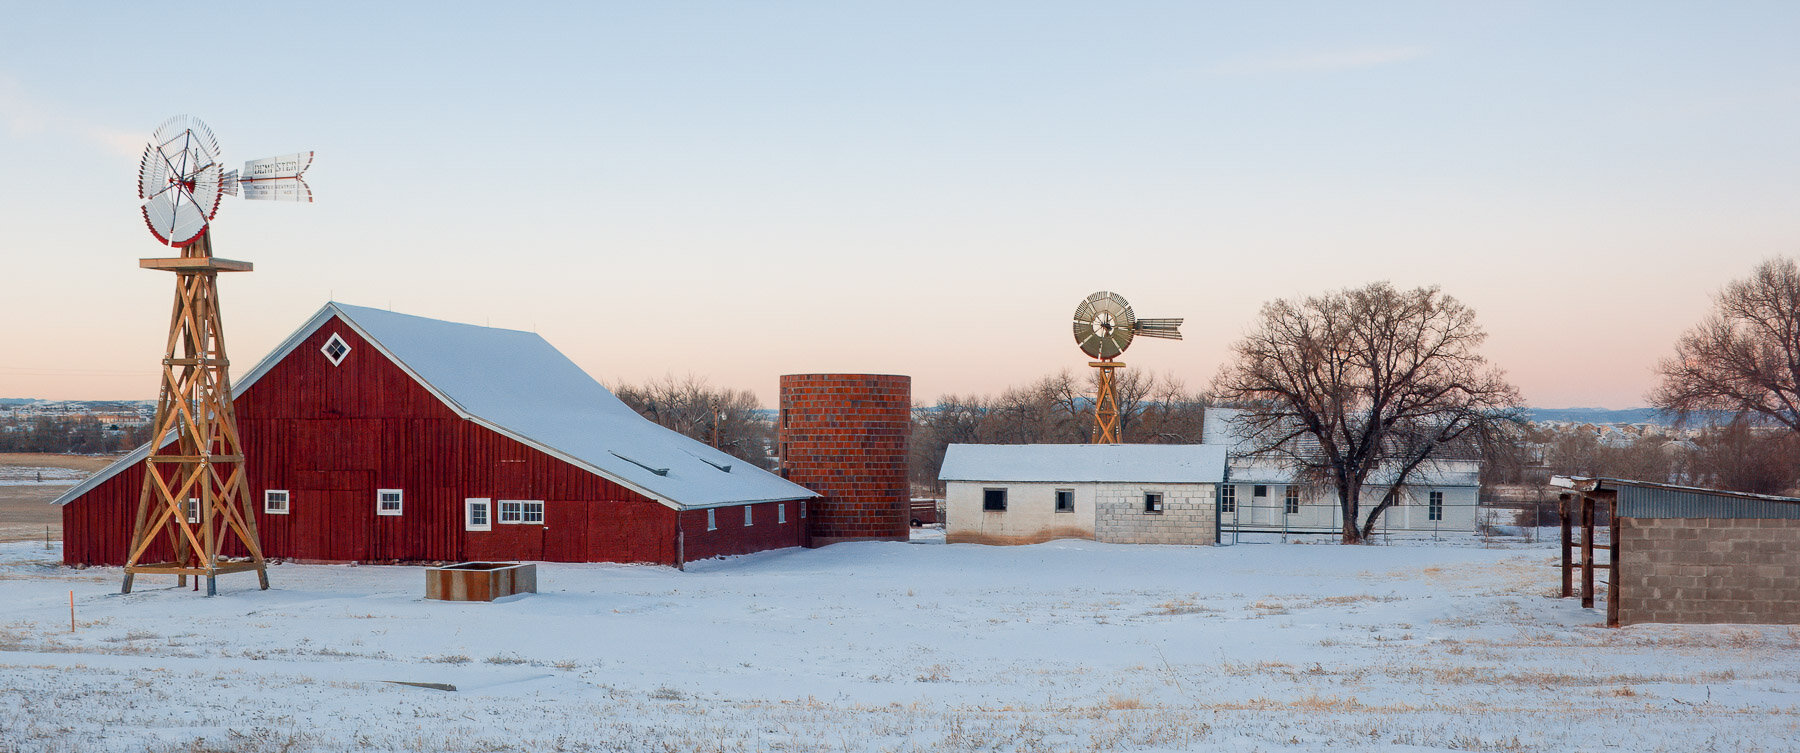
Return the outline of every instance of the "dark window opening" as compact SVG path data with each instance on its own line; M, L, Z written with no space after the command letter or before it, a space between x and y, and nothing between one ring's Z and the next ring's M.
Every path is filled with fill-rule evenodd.
M1221 487L1220 492L1220 511L1224 513L1236 513L1236 486L1228 484Z
M1004 489L984 489L983 498L983 511L1005 511L1007 508L1007 491Z
M1253 485L1253 497L1264 497L1268 496L1268 487L1265 485Z
M1074 512L1074 495L1073 490L1056 490L1055 495L1055 512Z
M1163 495L1160 493L1148 492L1144 494L1144 512L1149 513L1158 514L1163 512Z

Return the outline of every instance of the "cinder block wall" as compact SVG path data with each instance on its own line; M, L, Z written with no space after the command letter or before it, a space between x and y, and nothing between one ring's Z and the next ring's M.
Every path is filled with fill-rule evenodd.
M909 376L856 374L802 374L781 376L778 436L783 476L824 496L808 505L808 527L811 547L856 540L908 540L910 533L908 506L910 500L907 469L911 402Z
M1800 624L1800 520L1769 519L1621 518L1619 623L1721 623Z
M1143 544L1214 544L1216 528L1215 488L1213 484L1167 484L1163 485L1101 484L1095 493L1095 539L1101 542ZM1162 492L1164 508L1162 513L1144 512L1144 492Z

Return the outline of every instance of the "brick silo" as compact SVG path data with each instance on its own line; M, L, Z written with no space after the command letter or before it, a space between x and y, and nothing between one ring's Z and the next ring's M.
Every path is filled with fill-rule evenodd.
M910 493L907 464L910 427L910 376L857 374L799 374L781 376L778 437L782 476L823 496L808 504L809 545L815 547L846 541L909 539L908 509Z

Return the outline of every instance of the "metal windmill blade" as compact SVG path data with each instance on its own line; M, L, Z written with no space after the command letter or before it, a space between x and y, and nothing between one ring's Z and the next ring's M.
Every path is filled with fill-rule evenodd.
M140 163L139 196L145 200L142 213L148 228L165 245L180 247L194 243L217 212L225 179L218 157L217 140L209 128L197 119L186 116L176 116L166 121L156 129Z
M1109 359L1117 356L1129 347L1134 335L1136 320L1130 304L1120 295L1105 290L1090 295L1079 304L1073 316L1072 328L1075 339L1083 351L1093 358Z

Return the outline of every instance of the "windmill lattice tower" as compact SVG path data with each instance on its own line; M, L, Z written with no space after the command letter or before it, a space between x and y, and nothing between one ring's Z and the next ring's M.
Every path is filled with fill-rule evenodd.
M223 195L243 193L249 199L312 201L301 175L312 160L311 152L247 162L241 180L237 171L224 171L218 159L218 144L210 129L198 120L178 115L156 129L140 165L139 190L145 223L163 245L179 249L178 257L140 259L139 267L176 273L175 298L161 371L161 385L137 512L126 561L122 592L130 594L136 574L174 574L182 587L190 575L205 576L208 596L216 594L216 577L222 573L256 571L261 589L270 587L246 479L243 445L237 429L217 285L217 274L253 270L250 263L213 257L210 225ZM161 534L172 554L168 561L143 562ZM224 555L233 544L246 555L231 561Z
M1101 291L1090 295L1079 304L1073 316L1073 336L1083 352L1095 360L1088 364L1097 370L1098 382L1094 413L1095 421L1090 442L1097 444L1115 444L1120 442L1120 419L1114 371L1125 367L1125 363L1113 360L1128 348L1135 336L1180 340L1179 326L1184 322L1183 318L1138 319L1127 299L1116 293Z

